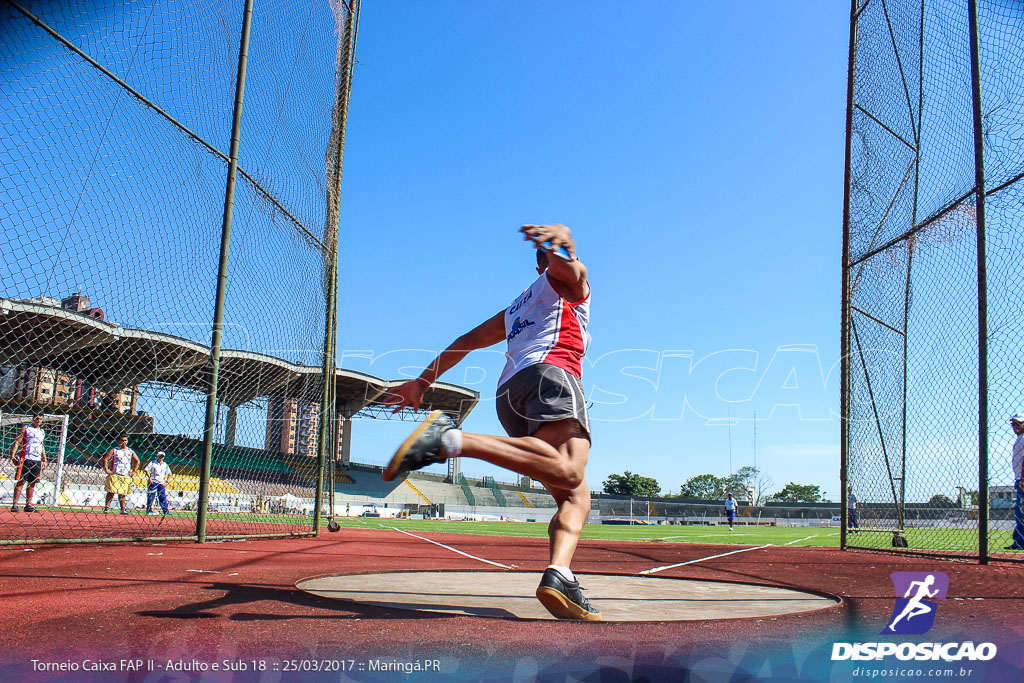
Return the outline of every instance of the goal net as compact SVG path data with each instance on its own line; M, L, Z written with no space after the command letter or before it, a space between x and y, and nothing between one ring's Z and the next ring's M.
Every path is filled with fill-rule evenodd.
M68 426L68 416L45 414L40 428L44 431L44 446L47 463L35 488L34 505L60 505L60 498L64 483L63 477ZM13 494L18 478L18 465L11 456L15 445L25 426L31 426L34 416L14 413L0 413L0 463L0 503L7 505L13 503ZM26 496L23 492L20 504L24 504ZM13 453L20 459L21 453Z

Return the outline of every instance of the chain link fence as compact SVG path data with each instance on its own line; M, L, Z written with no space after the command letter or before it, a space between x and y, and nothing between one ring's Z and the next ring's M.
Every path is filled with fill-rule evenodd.
M0 378L2 543L65 539L192 538L313 533L317 528L325 445L330 455L338 437L322 378L331 371L340 171L358 5L342 1L226 0L162 2L5 0L0 3L0 165L0 225L3 231L0 264ZM32 417L43 412L43 450L37 447Z
M1013 546L1014 508L1021 506L1010 457L1015 438L1007 418L1024 408L1024 323L1024 280L1020 239L1024 223L1024 5L1000 0L854 0L852 6L843 279L843 481L855 501L859 534L844 534L844 547L980 558L1023 559ZM849 517L851 496L844 490L844 517Z

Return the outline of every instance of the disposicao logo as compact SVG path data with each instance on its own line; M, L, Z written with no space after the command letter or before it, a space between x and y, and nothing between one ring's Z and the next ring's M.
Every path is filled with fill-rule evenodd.
M941 572L894 572L890 577L894 586L896 597L892 615L880 635L918 635L928 632L934 624L939 600L945 600L949 583L948 576ZM997 647L992 643L976 643L969 641L944 643L932 642L903 642L833 643L832 661L847 660L881 660L889 656L895 656L898 660L935 661L989 661L997 655Z
M937 609L937 600L945 600L948 589L949 580L947 575L941 572L895 572L890 575L896 594L895 604L892 615L882 634L916 635L925 633L933 627Z

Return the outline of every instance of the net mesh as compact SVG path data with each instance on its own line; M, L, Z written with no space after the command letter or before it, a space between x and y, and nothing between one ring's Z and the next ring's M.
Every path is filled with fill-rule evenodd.
M152 3L21 0L0 6L0 65L5 85L0 95L0 222L3 232L0 265L0 411L30 413L34 405L70 416L62 502L0 530L0 541L58 538L180 537L195 534L228 159L243 20L243 3L217 0ZM210 536L310 531L317 478L317 443L327 304L326 276L335 253L332 170L340 160L338 126L347 96L338 75L349 56L344 32L350 15L345 3L255 0L252 17L229 256L207 530ZM107 501L111 486L103 460L123 433L139 460L127 488L124 516L102 516L104 504L119 512L120 492ZM146 467L162 449L173 473L165 485L170 516L150 519Z
M1020 3L986 0L977 2L981 102L984 136L987 298L978 302L978 242L969 7L955 0L862 2L857 13L849 181L848 336L847 478L856 499L860 533L848 536L848 546L893 550L894 532L907 541L906 550L946 555L989 553L1008 558L1002 547L1011 545L1016 501L1010 455L1015 438L1007 418L1024 407L1019 378L1024 370L1024 326L1018 321L1022 302L1021 250L1015 238L1024 226L1020 193L1024 148L1024 12ZM979 316L983 306L988 311L987 428L989 500L979 501ZM980 549L979 504L989 506L988 548Z

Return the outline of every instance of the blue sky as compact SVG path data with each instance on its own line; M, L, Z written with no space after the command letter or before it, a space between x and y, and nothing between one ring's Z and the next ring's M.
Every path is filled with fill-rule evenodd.
M757 416L756 463L780 488L790 481L820 485L832 499L838 495L838 350L844 130L849 4L844 2L638 2L367 2L363 4L345 158L342 210L339 347L343 366L383 376L414 374L452 339L501 309L533 280L532 253L516 232L522 223L561 222L571 227L593 283L591 366L583 373L595 424L587 481L597 491L607 476L627 469L657 479L665 490L677 490L688 477L708 472L721 475L754 462L754 412ZM503 359L497 350L472 355L443 379L480 390L484 399L465 424L469 431L502 433L490 403ZM412 424L360 421L355 425L353 458L383 464ZM511 481L514 476L478 461L465 461L464 471Z

